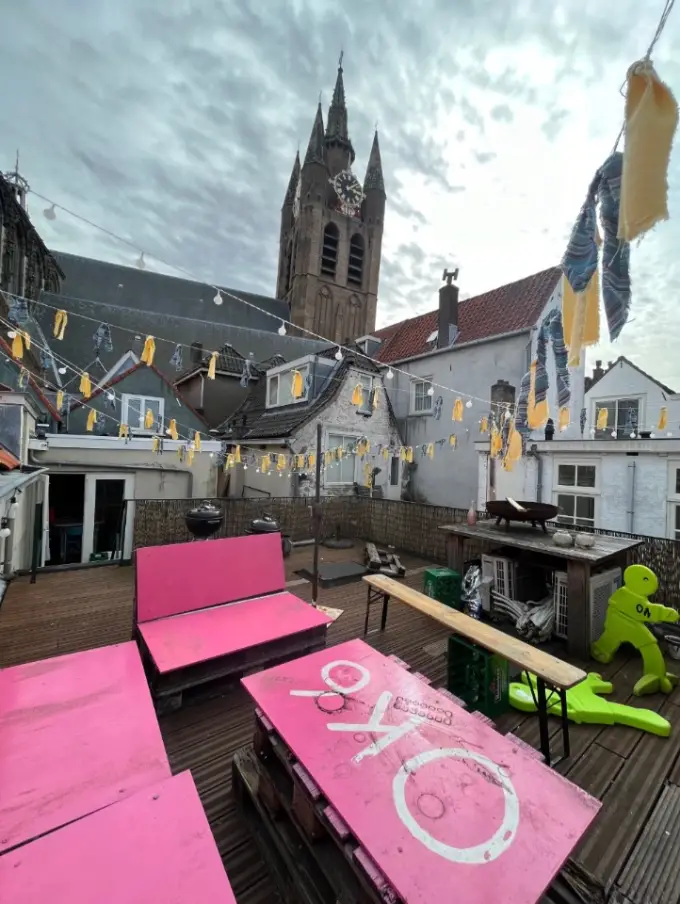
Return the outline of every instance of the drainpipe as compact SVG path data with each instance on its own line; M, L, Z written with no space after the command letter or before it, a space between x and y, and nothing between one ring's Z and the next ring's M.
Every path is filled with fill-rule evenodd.
M542 501L543 479L543 461L541 456L537 449L537 445L533 444L529 450L528 455L535 459L537 463L536 495L536 502L540 503Z
M5 519L7 528L10 530L10 534L5 538L4 547L4 551L3 574L5 578L10 578L13 573L13 567L12 563L13 557L14 532L17 507L16 497L13 496L8 506Z
M636 462L632 461L628 466L630 474L630 507L627 513L629 517L629 533L634 534L635 502L636 474Z

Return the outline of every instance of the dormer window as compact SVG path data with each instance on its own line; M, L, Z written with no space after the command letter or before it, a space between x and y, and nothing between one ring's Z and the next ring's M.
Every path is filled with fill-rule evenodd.
M307 401L309 393L309 380L310 368L309 363L290 366L275 373L269 373L267 377L267 408L279 407ZM296 399L293 395L293 378L296 371L301 375L303 390L302 395Z

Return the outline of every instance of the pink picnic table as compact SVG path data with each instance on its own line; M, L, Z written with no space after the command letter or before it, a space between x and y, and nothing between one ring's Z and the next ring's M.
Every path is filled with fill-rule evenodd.
M137 550L135 621L143 656L148 664L154 695L161 696L179 694L182 690L214 679L302 654L324 646L329 617L285 589L285 577L280 535L276 533L143 548Z
M487 904L501 899L506 904L536 904L598 812L600 803L526 752L508 738L360 640L354 640L244 678L242 682L258 706L405 904L429 904L455 896L456 904Z
M8 668L0 671L0 853L130 796L148 785L169 777L171 772L136 644L129 642ZM3 896L0 885L0 900L14 900Z
M185 772L146 789L0 857L0 899L8 904L144 904L168 904L237 904L233 894L190 773Z

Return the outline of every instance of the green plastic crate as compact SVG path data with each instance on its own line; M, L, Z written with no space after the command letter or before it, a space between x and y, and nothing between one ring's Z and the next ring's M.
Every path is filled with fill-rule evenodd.
M456 636L451 636L448 642L448 674L447 687L450 692L464 701L470 711L479 711L493 720L509 709L509 675L508 662L498 654L494 654Z
M461 602L462 579L459 573L448 568L439 567L427 568L424 574L423 590L426 595L442 603L455 608L460 608Z

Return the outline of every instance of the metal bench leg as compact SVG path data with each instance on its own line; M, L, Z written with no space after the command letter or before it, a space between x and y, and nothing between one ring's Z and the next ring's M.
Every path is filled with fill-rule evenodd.
M567 698L565 689L560 689L561 715L564 758L570 757L569 722L567 708Z
M381 631L385 632L387 617L388 612L389 594L383 594L383 602L381 618Z
M540 748L547 766L551 766L550 742L548 722L548 714L546 692L546 688L544 680L537 676L537 681L536 685L537 689L538 716L539 722Z
M368 632L369 616L371 601L371 589L370 584L367 588L367 592L366 611L365 616L364 631L363 633L365 637Z

